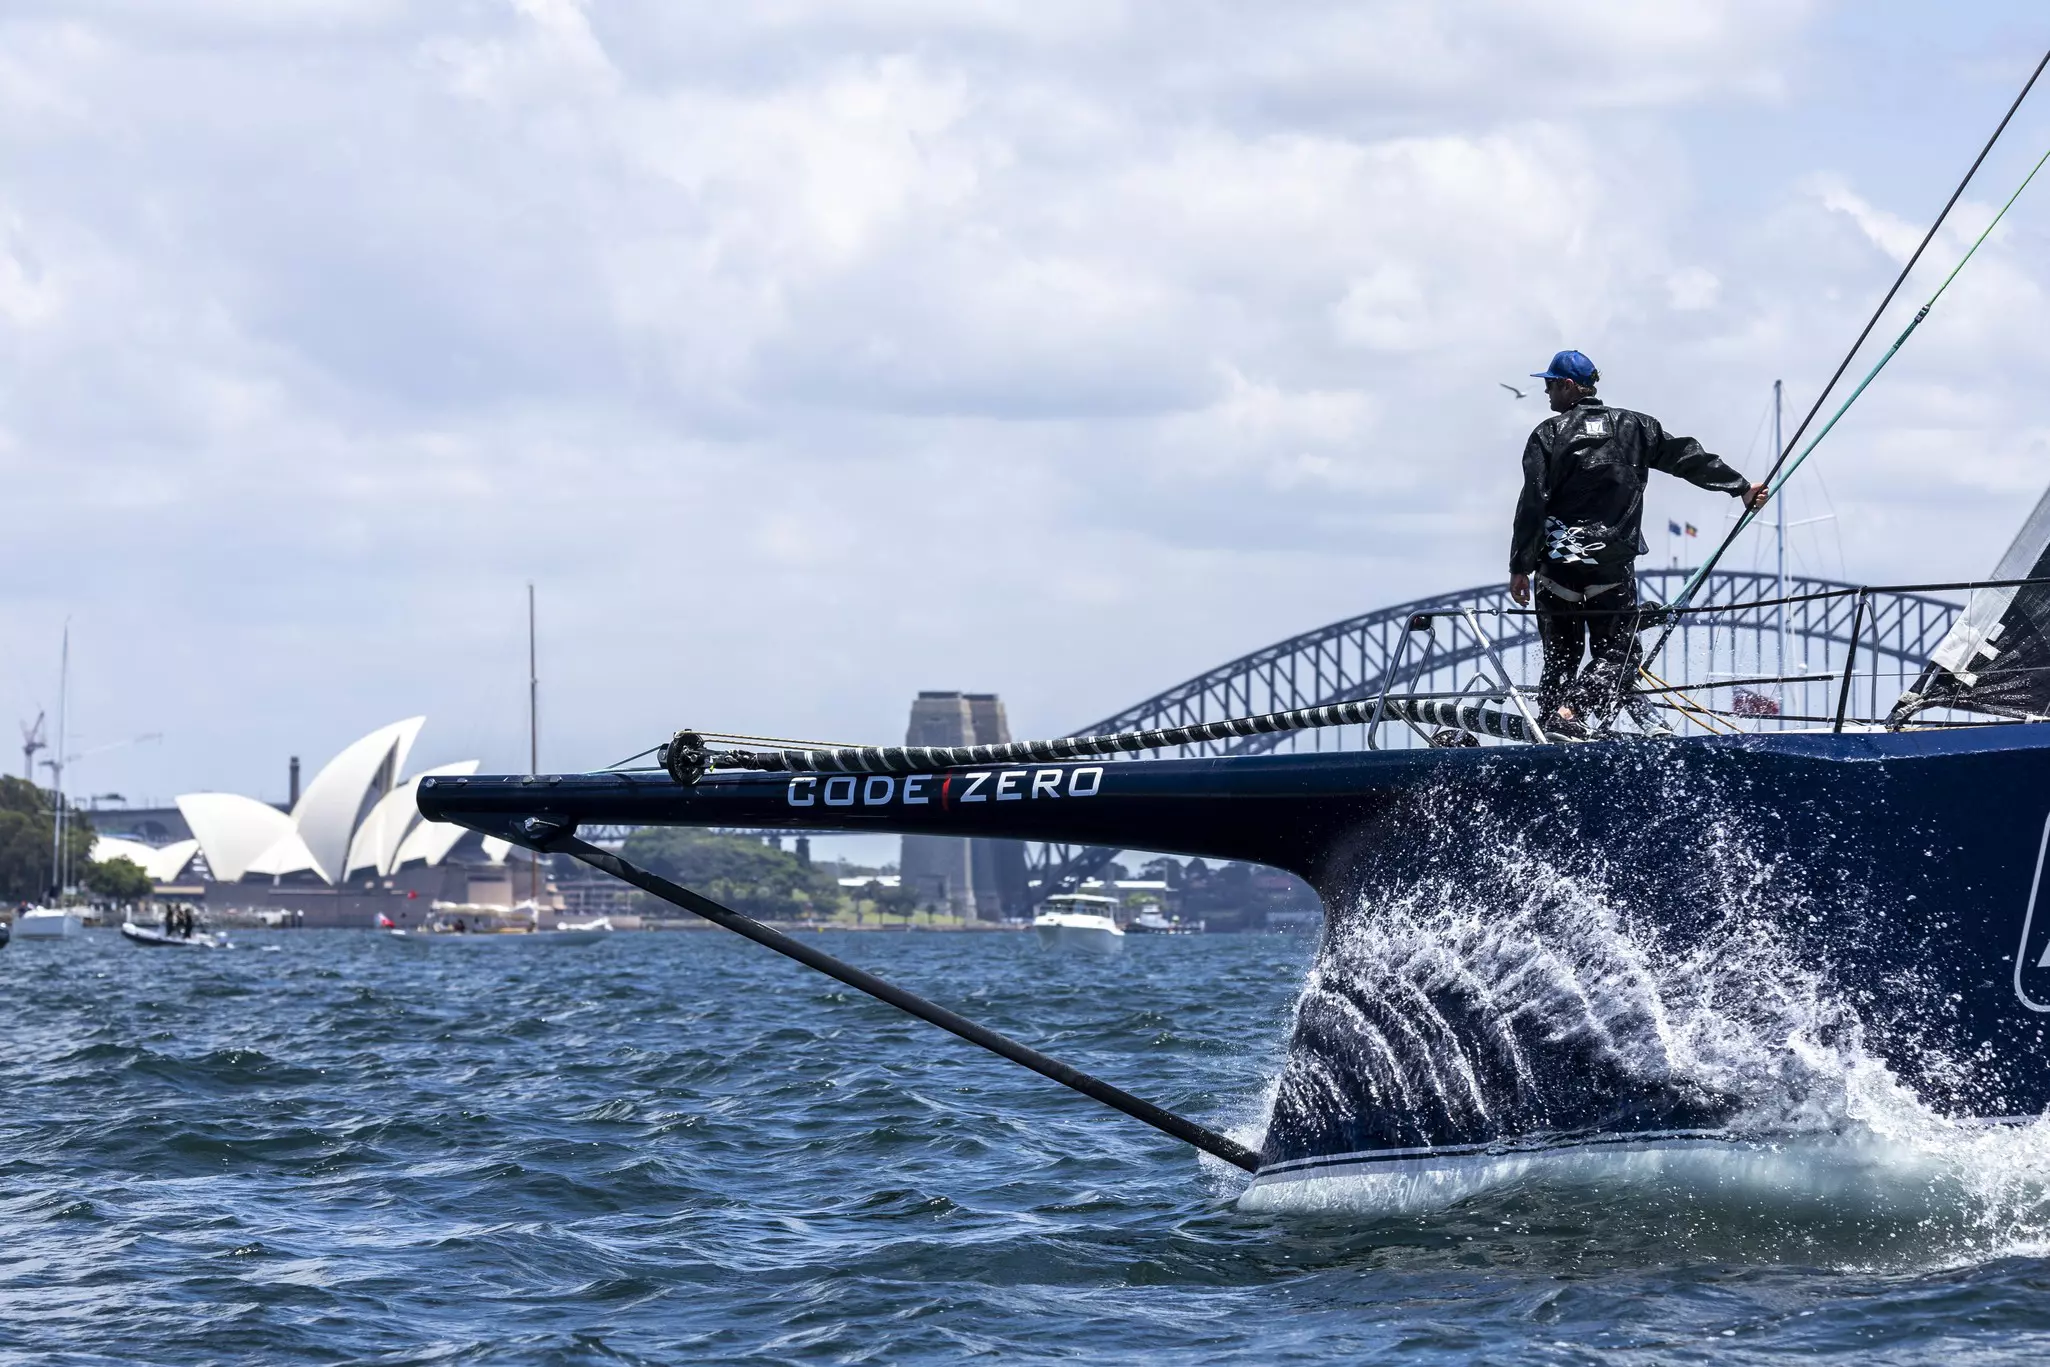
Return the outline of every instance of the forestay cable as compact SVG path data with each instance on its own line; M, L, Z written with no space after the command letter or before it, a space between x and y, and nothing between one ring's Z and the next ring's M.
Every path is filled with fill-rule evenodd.
M1779 485L1774 481L1812 423L1906 280L2045 69L2050 63L2050 52L2046 52L1910 257L1802 421L1777 457L1763 482L1776 492ZM1800 459L1793 462L1797 466L1822 438L1913 332L1965 262L1961 261L1944 284L1918 314L1889 351L1865 378L1851 397L1832 417L1821 433L1803 449ZM1673 601L1672 607L1685 607L1706 577L1752 521L1756 510L1746 509L1722 542L1690 579ZM1644 656L1645 663L1655 659L1670 635L1674 624L1669 620L1655 645ZM1964 259L1968 261L1979 245L1976 241ZM2021 192L2019 188L2007 203L2011 205ZM2004 205L1994 224L2007 211ZM2032 169L2029 180L2036 174Z
M791 749L714 750L704 744L709 733L681 730L657 752L662 765L676 782L690 785L712 770L845 774L897 774L981 765L1064 762L1085 758L1134 753L1278 732L1371 723L1383 717L1432 724L1471 734L1540 744L1554 739L1521 716L1482 705L1482 699L1408 697L1358 700L1173 727L1090 736L953 747L891 746L851 747L827 750Z

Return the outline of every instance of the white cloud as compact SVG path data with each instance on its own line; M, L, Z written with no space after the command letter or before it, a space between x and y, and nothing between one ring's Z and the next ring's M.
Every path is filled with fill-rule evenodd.
M18 217L0 212L0 317L13 327L24 331L45 325L54 319L62 305L62 294L57 282L38 262Z
M1721 282L1713 273L1699 267L1685 267L1668 277L1666 284L1671 308L1677 312L1693 312L1712 308L1720 294Z

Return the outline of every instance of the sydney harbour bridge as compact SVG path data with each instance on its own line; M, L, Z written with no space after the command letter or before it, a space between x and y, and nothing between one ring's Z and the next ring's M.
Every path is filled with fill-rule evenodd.
M1920 672L1962 605L1943 597L1862 587L1813 577L1718 569L1704 580L1691 602L1699 611L1683 617L1655 663L1662 716L1679 734L1830 724L1840 709L1852 720L1880 719ZM1213 668L1070 734L1091 735L1167 727L1400 693L1452 695L1501 691L1503 672L1519 686L1535 686L1541 654L1534 621L1498 584L1440 594L1371 611L1278 641ZM1246 754L1266 751L1408 747L1430 743L1428 733L1407 724L1384 722L1371 735L1365 726L1277 732L1177 748L1176 754ZM1027 847L1028 875L1036 898L1072 885L1104 867L1119 851L1051 845ZM1645 600L1668 601L1680 591L1691 570L1642 570L1638 580ZM1739 607L1784 597L1803 600L1772 607Z
M1651 668L1657 678L1639 681L1672 729L1682 735L1878 720L1919 675L1962 605L1946 597L1753 571L1717 570L1704 580ZM1452 697L1481 694L1497 699L1537 683L1541 653L1533 616L1496 584L1450 592L1381 608L1289 637L1227 661L1069 734L1094 735L1164 728L1313 706L1400 695ZM1374 728L1363 725L1272 732L1145 753L1189 755L1416 746L1432 743L1430 732L1409 723L1386 720ZM1025 854L1030 901L1067 889L1104 868L1121 850L1032 844ZM1679 593L1691 570L1641 570L1638 583L1645 602L1667 602ZM620 838L625 830L591 830L592 839Z

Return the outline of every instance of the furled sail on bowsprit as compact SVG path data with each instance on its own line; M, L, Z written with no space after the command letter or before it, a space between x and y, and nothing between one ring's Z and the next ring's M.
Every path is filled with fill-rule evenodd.
M1974 590L1966 608L1938 646L1915 687L1903 695L1890 718L1895 725L1931 708L1955 708L2031 720L2050 719L2050 583ZM2046 491L1990 577L1996 581L2050 578L2050 491Z

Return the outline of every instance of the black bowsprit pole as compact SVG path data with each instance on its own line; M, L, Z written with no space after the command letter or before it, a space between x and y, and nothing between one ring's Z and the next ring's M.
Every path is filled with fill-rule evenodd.
M551 836L539 828L548 824L529 818L524 833L535 848L568 855L612 875L652 895L787 956L871 996L1027 1068L1246 1171L1257 1172L1261 1155L1221 1134L1131 1094L924 999L584 841L567 831Z

